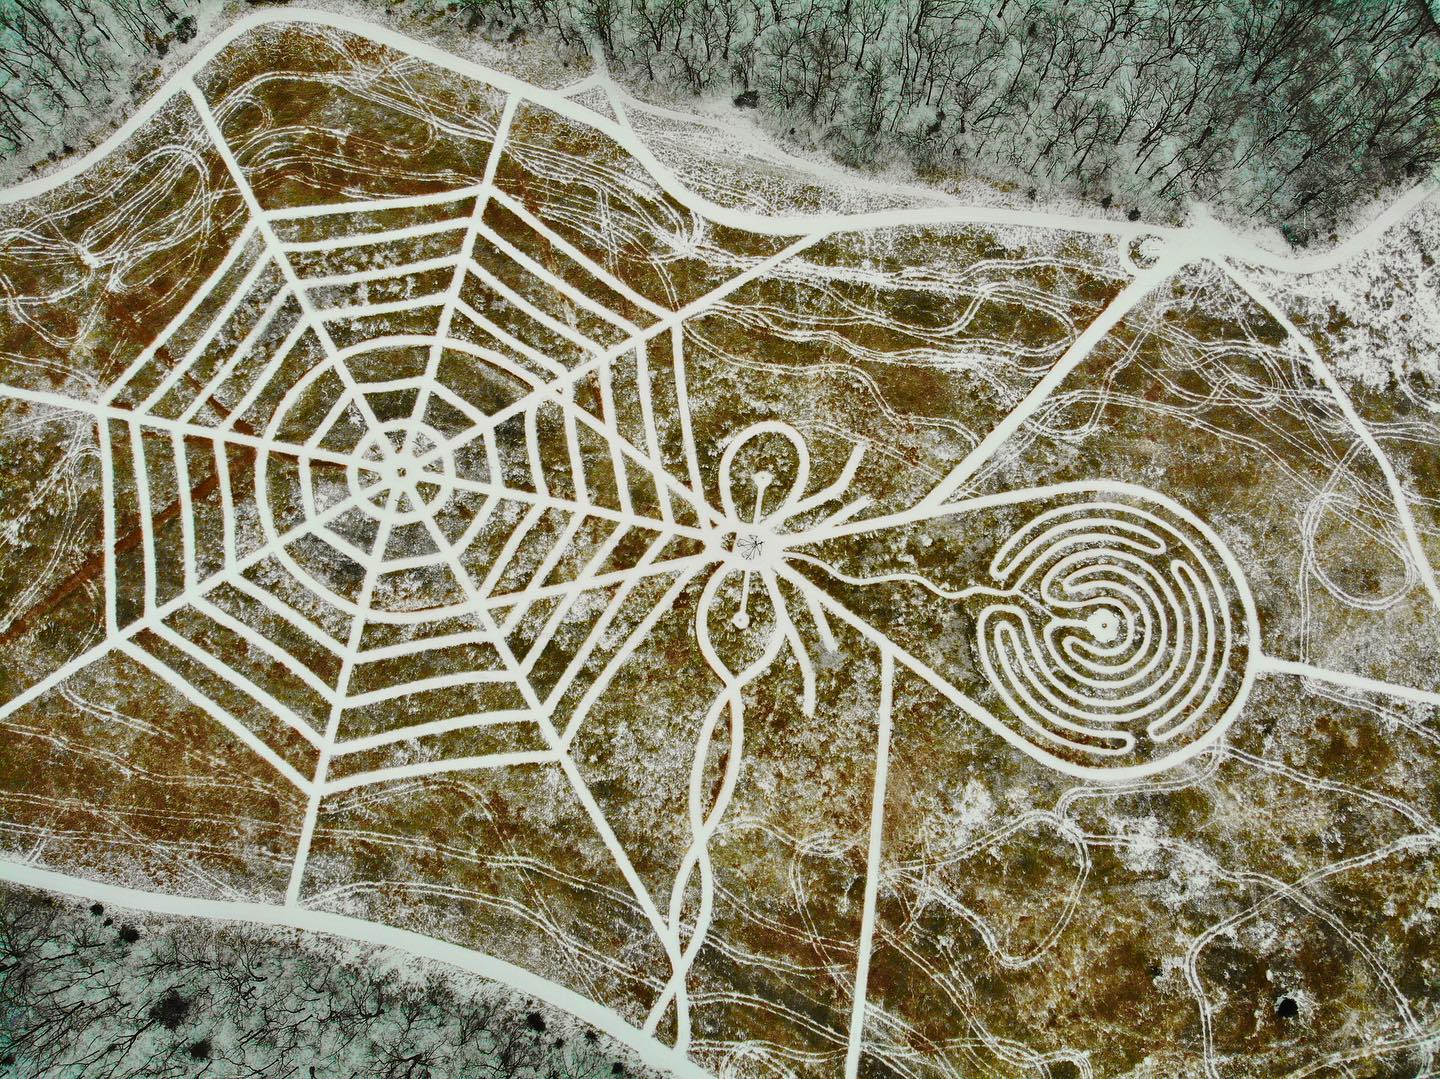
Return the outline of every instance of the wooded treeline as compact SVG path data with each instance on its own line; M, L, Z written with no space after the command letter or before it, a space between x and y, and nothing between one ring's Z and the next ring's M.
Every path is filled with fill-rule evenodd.
M1227 214L1282 226L1293 239L1305 241L1390 185L1426 174L1440 159L1440 28L1426 0L409 0L416 20L448 22L453 31L531 32L573 49L602 49L616 72L681 93L724 93L757 107L780 133L816 142L850 165L903 158L927 175L963 174L1009 183L1041 200L1058 193L1159 217L1196 198ZM39 153L74 116L123 102L132 67L195 35L195 14L208 0L0 0L0 156Z
M545 29L578 47L596 45L628 76L700 93L732 89L787 127L830 148L842 161L863 166L901 152L923 171L965 171L1047 195L1056 191L1154 213L1199 198L1230 214L1255 216L1303 239L1390 184L1427 172L1440 158L1440 29L1424 0L659 0L462 0L471 22Z
M371 949L365 966L322 937L303 937L285 930L157 917L116 911L0 884L0 1078L47 1079L62 1075L94 1079L189 1079L203 1075L264 1079L280 1076L316 1079L653 1079L607 1036L503 986L412 959L403 959L412 977L397 976L395 955Z
M13 154L35 144L50 146L76 114L100 114L128 96L130 73L137 60L163 56L174 41L187 42L196 35L195 0L0 0L0 155Z

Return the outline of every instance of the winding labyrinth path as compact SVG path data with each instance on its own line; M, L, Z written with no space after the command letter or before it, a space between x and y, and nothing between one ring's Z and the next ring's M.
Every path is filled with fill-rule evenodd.
M657 160L628 117L648 109L596 78L613 116L345 18L294 11L247 18L217 40L99 152L55 176L5 193L3 414L16 436L69 444L46 487L17 495L7 517L65 501L46 562L5 580L3 638L17 651L0 716L17 748L8 762L4 878L165 910L299 925L439 955L567 1007L675 1071L1009 1074L1111 1074L1102 1046L1001 1032L958 965L909 937L941 895L935 940L972 932L999 971L1037 970L1076 919L1098 852L1128 842L1082 811L1098 800L1204 784L1237 759L1406 815L1406 832L1289 877L1271 864L1235 870L1176 834L1182 864L1237 891L1184 938L1188 1003L1203 1029L1195 1066L1221 1074L1204 948L1272 904L1293 902L1345 941L1398 1015L1383 1044L1430 1058L1437 1027L1396 988L1395 960L1305 890L1308 882L1437 838L1429 811L1230 746L1231 730L1268 713L1271 683L1374 702L1393 716L1440 708L1433 672L1312 662L1311 590L1291 596L1299 555L1268 550L1205 478L1181 478L1187 447L1159 463L1105 457L1107 409L1131 391L1086 372L1131 359L1169 330L1134 329L1183 280L1269 323L1243 336L1251 365L1199 387L1177 374L1136 399L1157 418L1223 400L1254 415L1229 437L1276 461L1304 499L1290 543L1319 560L1329 508L1400 564L1394 596L1348 604L1361 613L1412 604L1432 648L1440 593L1410 492L1318 352L1246 270L1287 264L1203 221L1188 230L970 207L766 217L700 199ZM1048 829L1056 904L1038 938L932 877L908 901L913 827L927 851L946 834L957 844L932 870ZM1002 776L1034 796L984 832L953 814L916 826L926 782L992 804ZM1420 188L1330 257L1338 263L1423 202ZM923 764L925 738L975 747L966 761ZM1261 393L1259 370L1290 381Z

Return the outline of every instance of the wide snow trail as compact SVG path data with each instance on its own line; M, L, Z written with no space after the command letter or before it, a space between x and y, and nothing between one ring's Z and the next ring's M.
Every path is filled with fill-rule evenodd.
M1315 273L1354 255L1430 197L1429 187L1415 187L1342 245L1322 255L1279 256L1197 214L1191 226L1171 227L1045 211L958 205L867 212L772 215L728 208L699 197L658 160L629 122L627 107L645 108L598 74L565 92L542 90L347 15L292 9L248 15L218 36L98 150L49 176L0 193L4 205L54 189L117 150L177 94L189 99L251 218L223 264L181 314L195 311L252 239L265 251L221 313L232 311L266 266L276 269L325 359L285 393L267 430L253 435L197 422L198 403L174 420L149 409L192 371L193 350L134 411L114 404L119 383L97 401L0 385L0 396L85 413L100 440L107 556L117 544L109 425L126 423L139 460L141 433L232 444L258 455L257 491L270 454L374 477L283 531L265 514L266 540L241 556L227 532L224 570L200 576L187 485L179 493L187 576L179 596L160 602L154 529L144 525L144 614L118 625L114 558L107 557L107 637L0 708L3 720L113 650L131 657L222 724L306 796L284 906L163 895L98 883L14 861L0 861L0 878L162 913L290 926L391 946L477 972L565 1009L636 1050L647 1064L693 1078L705 1074L689 1059L691 966L706 943L718 891L709 851L741 778L746 688L784 654L799 666L807 717L833 703L817 699L817 661L786 604L796 596L826 651L836 651L834 624L854 632L878 658L879 678L862 900L843 1066L846 1079L857 1076L864 1047L868 980L884 869L882 842L897 678L918 679L1022 754L1080 782L1135 782L1217 747L1258 677L1299 677L1440 707L1440 694L1261 655L1257 604L1236 560L1208 524L1167 496L1112 478L966 497L967 487L1120 323L1190 262L1213 261L1291 334L1384 476L1416 575L1440 608L1440 590L1395 470L1312 344L1237 266L1244 263ZM808 447L797 429L775 418L757 423L703 453L692 426L683 337L684 323L836 233L948 224L1054 229L1112 238L1130 279L1005 416L912 507L866 519L867 498L849 498L868 444L859 440L836 480L811 492ZM306 907L305 877L326 796L423 776L523 766L558 768L670 968L646 973L663 986L642 1030L595 1001L481 952L385 925ZM194 76L224 49L257 26L302 24L343 29L498 89L507 96L480 183L438 194L265 211ZM665 193L709 222L791 241L672 312L645 298L494 185L516 111L527 100L603 132L647 168ZM665 901L656 900L571 753L577 732L617 671L639 651L658 622L691 587L699 586L694 645L722 685L700 723L687 791L688 843ZM246 637L248 628L206 598L220 584L246 592L306 633L301 618L248 579L245 571L272 557L307 582L286 550L297 538L321 535L353 508L379 521L369 545L350 548L363 580L354 598L313 590L348 619L336 640L320 641L340 662L333 685L251 630L253 644L329 700L321 731L170 628L166 619L191 604ZM367 661L418 655L432 640L363 648L366 625L415 626L440 614L378 609L379 581L408 559L388 555L392 532L419 525L463 597L439 613L468 621L456 637L496 649L495 670L455 670L371 692L354 692L355 675ZM1034 502L1044 507L999 548L990 581L951 591L907 570L850 576L799 548ZM803 571L817 569L850 586L918 585L942 601L990 597L975 629L985 673L1019 726L974 700L947 674L840 602ZM1035 644L1025 592L1031 573L1084 556L1127 582L1110 609L1056 616L1055 624L1089 634L1095 660L1073 680L1091 697L1055 688L1077 669ZM437 295L363 306L365 315L438 305L438 331L338 347L310 290L335 284L376 281L416 268L450 272ZM162 637L273 711L317 752L307 775L134 641L145 630ZM342 738L345 713L408 694L486 682L513 684L522 706ZM541 374L452 337L459 318L504 334L461 298L470 275L578 349L584 358L570 368L509 338ZM533 723L542 747L338 772L347 755L484 723ZM519 396L487 416L459 405L468 426L443 436L425 424L427 405L449 393L438 374L447 347L498 366L525 385ZM481 526L504 500L524 509L487 568L468 563L429 509L428 488L479 498ZM367 394L395 382L359 384L346 361L376 346L425 345L428 358L408 417L382 424ZM451 233L460 235L455 253L417 264L303 279L295 255ZM466 201L455 218L327 241L283 242L276 222ZM485 209L496 202L645 315L609 311L556 270L527 256L485 224ZM475 254L481 241L624 337L606 348L505 285ZM621 482L618 507L598 505L587 490L579 433L599 439L612 476L645 475L660 494L655 517L639 512ZM539 692L533 671L572 604L614 587L553 688ZM344 392L306 442L275 438L281 415L323 371L335 374ZM774 509L769 471L732 477L739 448L758 438L788 440L798 462L791 492ZM652 347L673 375L684 476L669 473L649 388ZM561 539L522 586L496 591L505 566L544 515L568 516ZM1133 700L1100 692L1148 674L1101 662L1127 631L1171 658ZM534 431L542 408L562 417L573 498L547 487ZM523 420L535 491L505 485L490 437L508 420ZM612 373L626 359L636 363L642 433L627 439L617 424ZM587 520L613 527L567 580L546 583ZM332 418L353 405L370 437L349 453L320 448ZM527 652L512 647L507 632L533 605L558 602ZM727 619L757 653L741 662L710 634L710 618ZM455 474L455 453L481 445L492 468L482 479ZM607 90L618 120L595 114L566 95L591 86ZM605 569L625 534L654 536L630 565ZM699 464L720 448L720 505L712 504ZM559 704L607 647L611 651L568 715ZM1143 236L1161 245L1154 265L1136 269L1129 246ZM729 742L720 786L705 785L712 743ZM1172 555L1163 566L1136 566L1135 539ZM141 522L152 520L150 480L142 468L136 482ZM147 365L178 319L142 351L121 382ZM590 379L604 403L598 416L575 402ZM1151 758L1127 757L1146 735L1162 748ZM675 1046L652 1036L674 1009ZM694 553L662 557L672 539L690 541ZM234 357L204 384L212 391L239 361ZM816 523L805 515L834 502L840 507ZM763 627L751 612L765 604L774 617ZM737 610L723 590L739 576ZM232 494L222 480L222 506L234 517ZM298 330L263 377L277 371Z

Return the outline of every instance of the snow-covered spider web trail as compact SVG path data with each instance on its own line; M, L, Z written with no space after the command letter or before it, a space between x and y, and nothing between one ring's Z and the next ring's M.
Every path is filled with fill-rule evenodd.
M648 370L669 363L682 317L788 252L790 241L761 241L708 260L703 228L689 211L652 196L638 225L632 207L603 206L599 219L658 252L634 284L616 275L616 242L592 245L593 195L567 192L547 114L513 98L492 113L491 139L470 184L448 173L422 196L390 198L385 176L359 171L340 184L246 123L262 89L210 100L204 78L187 93L246 208L244 227L185 306L93 404L103 460L108 641L55 676L58 684L111 650L130 656L277 769L309 802L289 888L290 902L345 901L328 872L307 892L305 872L323 803L342 817L391 798L363 791L390 782L397 796L428 776L548 764L570 790L546 789L541 802L581 801L580 827L599 831L609 868L590 867L605 901L647 913L662 953L643 963L664 981L669 932L565 754L595 679L607 677L681 582L711 556L713 518L688 466L678 480L662 464ZM561 928L540 874L512 904L575 956L576 976L595 999L607 999L591 968L616 967L611 953ZM473 836L487 863L535 875L536 851ZM523 107L531 132L519 164L497 184L506 127ZM414 866L390 886L438 896ZM633 198L608 169L595 167L588 182ZM675 229L681 245L653 233Z
M304 280L303 290L327 341L330 366L311 366L286 396L287 413L315 429L303 437L307 446L339 441L357 458L345 475L353 499L373 472L386 493L360 502L325 539L358 569L345 581L286 556L286 570L349 619L336 698L325 734L328 745L309 821L324 791L434 770L423 766L442 756L441 769L552 759L558 743L545 700L562 692L633 584L626 571L679 561L696 551L698 517L692 507L689 525L675 522L667 483L646 458L573 403L571 368L585 363L605 380L606 348L636 336L639 328L590 300L584 333L567 302L564 322L545 307L554 279L492 230L484 221L502 141L498 139L480 189L420 200L426 207L458 203L459 212L431 224L332 241L296 241L288 250L273 226L262 226L288 266L293 256L442 236L458 243L453 255ZM366 335L366 319L439 309L434 333ZM303 465L294 479L308 513L326 512L325 480ZM402 201L296 212L294 219L332 218L402 209ZM404 280L402 300L355 298L346 289L370 289ZM585 603L586 591L610 584L621 594L615 603ZM647 484L657 516L635 512L632 491ZM344 324L358 340L336 348L330 322ZM389 377L370 381L352 371L370 360ZM443 289L430 293L417 281L442 270ZM562 626L570 631L571 647L552 647ZM500 309L503 327L475 307ZM291 895L298 896L303 849ZM567 284L566 299L588 299ZM387 668L408 668L403 683ZM690 546L666 550L685 535Z
M183 311L110 388L98 408L106 490L110 648L122 648L205 709L311 796L312 811L323 793L428 771L554 758L560 735L543 730L587 662L603 656L599 638L646 576L672 574L694 556L705 536L692 492L658 473L653 460L614 433L608 363L641 336L636 323L584 295L571 281L588 273L591 289L616 295L598 266L588 271L556 240L573 280L559 280L518 248L540 234L489 196L499 140L480 184L418 198L273 212L221 128L227 117L192 88L191 96L249 205L251 222ZM583 364L594 406L578 409L570 370ZM619 284L648 324L664 310Z
M648 389L648 348L668 342L687 305L699 305L766 263L748 252L721 271L683 252L678 258L701 266L676 289L663 262L678 261L670 242L653 277L634 286L613 273L614 243L587 254L563 226L579 218L546 202L555 181L552 118L511 98L479 184L408 199L339 200L271 211L261 204L246 143L236 144L231 171L246 185L266 244L304 299L324 360L300 368L277 408L273 425L306 446L343 448L344 468L277 469L266 489L286 484L309 517L339 509L336 523L325 522L319 552L284 551L282 593L297 588L338 614L331 638L339 668L290 894L292 901L364 905L368 884L328 873L308 887L304 876L316 836L329 843L321 858L345 857L334 839L368 842L343 821L374 810L427 776L532 765L557 768L571 789L545 798L579 802L619 873L620 903L636 907L668 950L668 931L566 753L591 680L606 677L670 594L670 586L710 557L711 513L691 483L664 471ZM518 903L553 923L546 930L573 953L581 979L614 962L555 927L539 886ZM507 173L505 133L523 109L532 138ZM446 892L408 868L384 890L432 897ZM662 226L697 231L692 214L661 202ZM534 863L534 852L499 853L503 844L478 859L488 865ZM616 187L608 170L593 166L591 183ZM397 780L395 795L355 790ZM227 109L220 103L213 126L221 142ZM424 843L400 839L391 849L423 851ZM771 242L767 257L783 258L788 248ZM456 898L484 896L461 888Z
M1084 1067L1084 1055L1044 1051L983 1024L962 972L934 989L946 1022L914 1021L894 994L928 946L895 929L892 886L920 896L953 866L1023 903L1059 895L1062 915L1027 939L988 900L946 890L941 929L1005 972L1037 969L1078 911L1100 850L1123 841L1051 812L1021 813L954 855L888 855L878 837L940 784L1021 773L1041 801L1062 783L1002 734L1117 745L1187 728L1179 704L1202 702L1191 725L1207 731L1235 699L1233 672L1248 662L1224 616L1229 588L1189 520L1078 477L1054 519L999 515L974 527L949 567L971 566L995 602L974 679L953 671L960 621L943 605L892 603L899 626L827 591L907 589L959 540L925 543L927 530L964 509L936 479L973 448L977 466L1033 414L1005 415L1013 402L1058 386L1138 294L1108 255L961 229L831 244L717 227L659 188L623 143L521 91L442 90L413 57L333 33L268 29L185 95L221 160L205 182L233 193L215 217L239 221L184 313L77 407L103 447L110 642L85 662L103 679L115 654L251 750L298 793L302 856L282 865L294 911L347 910L517 957L675 1043L692 993L690 1044L707 1063L814 1071L860 1070L864 1035L900 1070L921 1067L918 1054L1001 1069ZM773 563L777 529L728 510L714 481L716 461L748 421L801 423L832 501L788 525L795 533L856 525L829 568L790 564L775 592L734 567ZM707 714L716 668L697 653L697 615L716 564L727 568L715 591L720 634L794 619L773 668ZM1040 569L995 577L978 548L1022 536ZM1000 880L969 871L975 850L1008 856L1038 835L1049 847ZM90 691L78 665L4 715ZM1153 716L1118 685L1137 669L1162 675ZM717 919L693 916L706 858ZM1403 792L1367 801L1424 821ZM960 378L975 378L974 410L955 420ZM55 410L59 393L33 386L14 399ZM666 769L681 772L680 803L664 802ZM897 526L868 552L855 536ZM887 753L898 762L894 796L883 783ZM364 127L346 121L352 107L379 111ZM1290 778L1251 747L1243 760ZM1360 457L1337 454L1337 478ZM807 277L826 282L810 305Z

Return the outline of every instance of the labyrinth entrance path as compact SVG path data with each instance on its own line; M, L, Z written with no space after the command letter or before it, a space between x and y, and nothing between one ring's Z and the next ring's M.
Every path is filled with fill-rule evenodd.
M341 17L290 12L248 19L213 44L101 150L53 178L6 193L0 217L0 843L5 877L165 910L299 925L439 956L563 1005L683 1074L1034 1076L1347 1074L1360 1059L1430 1075L1440 1014L1437 924L1440 480L1434 411L1382 417L1327 366L1325 328L1298 324L1282 285L1358 256L1428 203L1419 188L1331 254L1287 261L1203 221L1184 229L952 203L942 195L868 190L874 208L840 207L829 173L747 174L718 133L628 97L599 77L545 91Z

